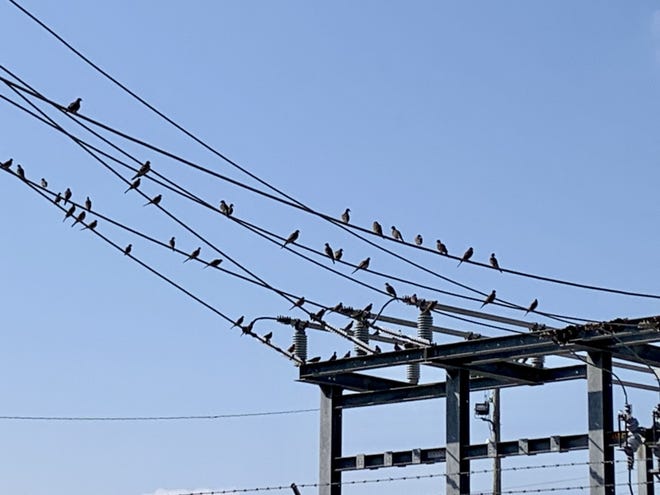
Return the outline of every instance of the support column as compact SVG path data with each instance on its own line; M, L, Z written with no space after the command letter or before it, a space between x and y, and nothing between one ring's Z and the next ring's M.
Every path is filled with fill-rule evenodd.
M320 446L319 495L341 495L341 472L336 469L336 459L341 456L342 448L342 409L336 407L342 394L342 389L338 387L321 385L320 415Z
M654 475L652 474L653 468L653 457L652 446L645 444L638 449L637 454L637 464L638 480L637 495L655 495L654 486Z
M447 369L446 384L447 393L446 400L446 495L469 495L470 491L470 463L464 452L469 445L469 428L470 414L469 391L469 374L468 370Z
M589 473L590 495L615 495L615 484L614 448L608 445L608 436L613 430L612 372L612 358L610 354L598 352L589 352L587 372L589 444Z

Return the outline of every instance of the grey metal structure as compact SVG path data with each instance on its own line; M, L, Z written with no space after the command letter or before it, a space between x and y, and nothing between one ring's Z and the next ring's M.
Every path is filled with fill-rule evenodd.
M418 345L401 350L300 365L299 381L321 386L320 495L341 495L341 473L345 471L446 462L446 495L470 494L470 461L476 459L580 450L589 450L589 482L592 495L611 495L615 493L614 448L622 444L622 436L613 427L612 374L613 358L645 366L660 366L660 348L650 344L660 341L660 317L655 317L567 327L562 329L544 329L501 337L471 339L443 344ZM493 442L472 446L468 440L471 414L469 395L471 391L551 383L577 379L587 380L588 431L584 434ZM346 456L342 451L342 413L344 409L429 399L446 398L446 443L444 447ZM369 370L412 365L439 367L446 370L446 382L418 383L388 379L368 374ZM584 352L586 364L548 368L538 368L519 363L526 358L564 355L571 352ZM653 494L653 460L647 444L640 455L640 479L644 484L639 493ZM424 328L431 323L424 317Z

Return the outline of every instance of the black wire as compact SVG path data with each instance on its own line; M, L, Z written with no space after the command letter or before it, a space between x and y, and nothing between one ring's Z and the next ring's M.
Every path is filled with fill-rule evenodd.
M485 296L485 293L450 278L437 273L371 241L350 230L352 229L373 235L377 235L367 229L351 224L344 224L329 215L318 212L287 196L293 203L287 201L246 185L198 165L174 154L114 129L100 122L80 114L75 115L93 124L119 136L192 167L209 174L215 177L287 205L303 210L330 222L372 246L404 262L436 277L470 291ZM627 291L578 283L531 274L524 272L502 268L503 272L576 287L631 296L660 299L660 295ZM64 108L60 105L35 92L31 92L8 80L0 77L3 82L22 91L27 92L57 108L62 109ZM456 260L461 258L451 255L442 255L432 249L383 237L385 239L410 247L422 250ZM493 270L491 266L475 261L468 260L465 262ZM510 307L525 311L525 307L509 302ZM537 311L537 313L555 319L556 315ZM6 72L10 72L3 67ZM502 302L508 302L501 299Z
M320 411L317 407L308 409L299 409L275 411L267 411L247 413L201 415L156 416L34 416L6 415L0 416L0 420L25 421L73 422L137 422L160 421L201 420L213 420L235 418L258 417L264 416L287 415Z

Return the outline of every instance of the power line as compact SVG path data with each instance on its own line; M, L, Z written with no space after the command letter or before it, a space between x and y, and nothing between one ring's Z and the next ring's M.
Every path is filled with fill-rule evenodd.
M396 258L429 274L465 289L484 296L485 293L435 272L392 251L372 242L349 229L353 229L372 235L377 235L365 228L352 224L344 224L329 215L321 213L303 205L296 200L292 203L249 186L201 166L172 153L133 137L95 120L77 113L76 116L94 125L184 164L245 189L294 208L300 209L332 223L372 246ZM525 272L502 268L503 272L536 279L575 287L624 295L647 298L660 299L660 295L622 290L574 282L548 277L536 275ZM61 110L63 107L35 91L31 91L4 78L0 77L3 82L11 87L27 93ZM453 255L442 255L432 249L414 244L381 237L387 240L413 248L422 250L456 260L461 258ZM490 265L470 260L466 260L467 263L486 268L493 269ZM512 307L523 310L527 308L509 302ZM537 313L553 318L554 314L537 311Z

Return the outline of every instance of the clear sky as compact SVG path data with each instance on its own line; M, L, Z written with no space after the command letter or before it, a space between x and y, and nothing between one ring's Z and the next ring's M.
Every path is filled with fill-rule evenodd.
M314 208L337 216L349 206L355 223L369 228L373 220L398 227L408 239L420 232L428 245L440 237L454 255L473 245L476 259L485 263L494 251L504 267L609 287L660 293L660 200L660 11L657 2L493 2L293 1L105 2L24 0L22 4L131 89L251 171ZM297 370L290 361L254 341L93 236L63 223L61 213L7 174L0 174L1 209L0 416L149 416L245 413L318 408L318 389L296 382ZM318 474L318 412L187 422L24 422L0 420L0 492L21 495L135 495L315 482ZM163 122L74 56L8 2L0 2L2 64L62 105L82 96L83 113L250 185L255 183ZM176 235L177 246L190 252L201 243L135 194L69 140L1 101L0 161L13 157L34 180L44 176L55 191L70 187L80 203L89 194L98 210L164 241ZM163 192L163 205L274 286L328 304L381 305L386 298L304 262L241 228L145 181L141 188L151 196ZM365 245L327 223L218 181L142 148L117 141L159 171L216 205L221 198L233 203L238 216L284 236L300 228L301 241L321 250L324 242L344 249L345 259L355 263L370 255L374 269L449 291L471 295ZM612 295L536 282L400 247L398 251L446 276L525 306L538 297L541 310L599 320L660 314L657 300ZM290 305L278 296L158 248L101 222L98 228L122 246L132 242L134 253L232 317L286 314ZM444 445L444 401L346 412L345 453L350 454ZM503 439L586 432L585 382L503 391ZM505 489L568 480L565 484L587 484L586 466L504 473ZM443 478L348 487L345 494L439 493ZM503 461L504 467L586 461L586 452ZM345 352L350 346L339 338L310 334L311 356ZM442 464L418 468L354 473L345 479L445 472ZM480 304L395 283L396 290L474 309ZM647 425L656 394L629 390L637 415ZM290 328L265 324L256 328L284 347L291 341ZM436 324L494 335L503 333L437 317ZM472 441L483 442L489 434L484 422L473 420ZM415 320L415 311L401 304L388 307L389 314ZM473 490L489 490L489 476L476 476ZM354 278L382 287L383 280L368 273ZM638 373L626 377L652 386L652 376ZM520 318L522 312L493 307L495 314ZM617 387L615 405L621 409L624 401ZM479 462L473 469L489 469L490 462ZM3 84L0 94L15 97ZM216 257L204 246L203 258Z

